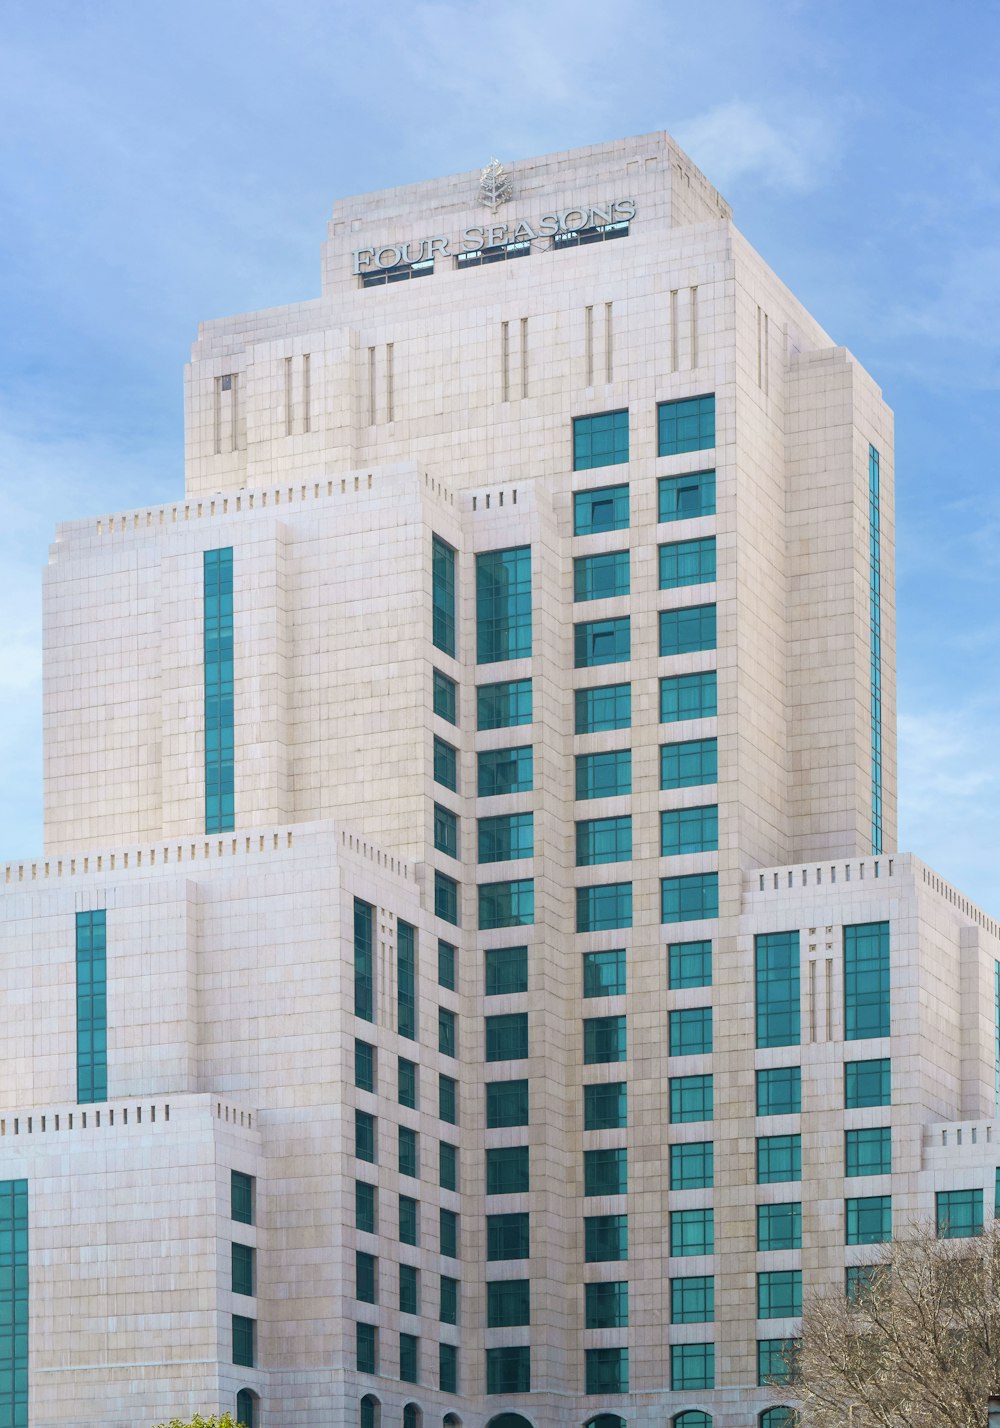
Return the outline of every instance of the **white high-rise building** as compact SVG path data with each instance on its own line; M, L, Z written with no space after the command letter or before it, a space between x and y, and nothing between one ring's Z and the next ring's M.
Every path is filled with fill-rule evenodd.
M1000 928L896 843L892 418L870 376L824 333L733 227L729 207L666 134L653 134L338 202L330 224L319 299L203 325L188 369L186 489L177 502L60 526L45 579L45 854L2 870L0 1087L0 1428L132 1428L227 1408L254 1428L776 1428L790 1421L795 1386L780 1382L805 1293L853 1291L898 1226L935 1216L943 1234L973 1233L993 1212L1000 1139Z

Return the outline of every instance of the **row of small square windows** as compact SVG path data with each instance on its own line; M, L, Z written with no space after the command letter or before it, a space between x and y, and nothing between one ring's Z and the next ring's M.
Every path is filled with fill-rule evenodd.
M631 684L626 682L574 690L575 734L585 734L631 727ZM716 716L717 711L717 673L712 670L688 675L660 678L660 721L669 722ZM477 731L528 725L533 722L532 679L526 678L477 686ZM452 726L458 727L457 684L439 670L433 670L433 711ZM443 741L442 760L447 762L449 745Z

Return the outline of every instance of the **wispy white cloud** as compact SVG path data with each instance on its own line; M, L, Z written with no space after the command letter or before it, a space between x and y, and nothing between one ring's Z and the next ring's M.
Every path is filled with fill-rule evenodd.
M753 179L774 188L803 192L829 182L831 166L836 164L841 142L841 123L828 112L809 112L800 104L776 103L767 110L763 104L733 99L674 125L674 136L720 189L741 179Z

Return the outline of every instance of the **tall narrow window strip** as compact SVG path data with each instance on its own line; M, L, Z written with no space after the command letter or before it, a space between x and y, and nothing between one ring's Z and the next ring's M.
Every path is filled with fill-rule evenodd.
M77 1082L77 1101L83 1105L107 1100L107 1060L106 911L100 910L76 914Z
M531 549L526 546L481 554L476 556L476 592L477 662L481 664L528 657L532 651L532 622Z
M0 1422L12 1428L27 1428L29 1379L28 1350L29 1336L28 1180L0 1180L0 1243L4 1246L0 1261Z
M354 899L354 1005L355 1015L370 1022L374 1020L374 908L360 899Z
M410 924L399 921L397 933L397 968L398 1024L399 1035L416 1040L416 932Z
M800 1040L800 945L798 931L757 935L755 939L756 1023L756 1044L758 1048L798 1045Z
M235 824L234 787L234 719L233 608L233 548L229 547L205 551L203 555L204 660L205 788L205 832L210 833L233 831Z
M872 852L877 855L882 852L883 832L882 687L881 623L880 483L880 459L878 450L870 444L869 451L870 582L870 660L871 710Z
M844 984L845 1040L857 1040L890 1035L890 955L889 922L845 926L844 931Z
M435 646L451 656L456 655L456 552L452 547L435 535L432 540L432 639Z

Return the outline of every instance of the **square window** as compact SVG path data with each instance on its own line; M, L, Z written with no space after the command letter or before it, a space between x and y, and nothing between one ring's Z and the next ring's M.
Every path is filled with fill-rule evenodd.
M707 1255L714 1253L714 1212L710 1207L670 1211L670 1255L676 1257Z
M632 821L629 815L583 820L576 822L576 866L587 866L631 860L632 855Z
M888 1057L866 1060L845 1062L845 1108L887 1106L891 1104L891 1062Z
M573 418L573 469L578 471L627 462L629 458L629 416L627 408L594 415Z
M630 594L630 557L628 549L574 558L573 568L574 578L574 602L580 602L624 596Z
M670 1348L671 1386L672 1391L687 1391L699 1389L712 1389L715 1385L715 1343L673 1344Z
M864 1264L847 1267L845 1275L845 1290L848 1301L853 1304L860 1303L877 1286L881 1273L889 1273L889 1266L877 1264Z
M890 1242L892 1233L891 1195L874 1196L850 1198L845 1201L846 1243L850 1245Z
M948 1239L980 1236L983 1231L983 1191L978 1189L938 1192L936 1196L936 1230L938 1239Z
M802 1278L800 1270L774 1270L757 1273L757 1314L759 1319L799 1317L802 1311Z
M712 1007L700 1007L674 1010L669 1013L669 1055L674 1056L709 1053L712 1049Z
M678 722L683 720L713 717L717 715L717 671L711 670L697 673L661 678L660 683L660 722Z
M716 578L716 537L710 536L701 538L659 545L659 589L677 588L704 583L714 582Z
M589 932L630 928L632 924L632 886L630 882L576 888L576 932Z
M845 1176L850 1177L891 1173L891 1126L851 1130L845 1131Z
M698 1188L712 1188L714 1183L714 1147L711 1141L698 1142L676 1142L669 1147L670 1180L669 1185L671 1190L678 1190Z
M585 1284L585 1325L587 1329L628 1328L628 1281L611 1281L606 1282L593 1282Z
M718 916L718 873L701 873L681 876L666 877L661 880L661 921L667 923L713 919Z
M502 1128L529 1124L529 1084L527 1078L507 1081L486 1083L486 1128Z
M573 499L574 521L574 536L582 536L629 528L629 488L627 484L575 492Z
M533 813L521 813L500 815L478 819L478 863L484 863L513 860L533 857Z
M612 619L598 620L577 623L574 627L574 655L576 668L592 667L623 662L630 660L630 616L623 616Z
M530 1392L530 1346L504 1346L486 1349L486 1394L513 1394Z
M477 687L477 729L484 730L530 724L532 720L532 681L528 679L504 681L482 685Z
M712 985L712 944L709 939L668 944L668 985L671 990Z
M718 808L716 804L665 810L661 811L661 856L674 856L693 852L714 851L718 850Z
M658 422L658 455L663 456L713 448L716 440L715 423L715 394L707 394L699 396L659 403L657 408Z
M756 1072L756 1112L757 1116L797 1114L801 1111L801 1069L798 1065L760 1070Z
M576 796L577 800L630 794L632 790L631 767L631 749L622 749L575 756Z
M625 1148L592 1149L584 1152L584 1195L588 1197L603 1195L617 1195L627 1193L627 1152Z
M713 603L661 611L659 618L659 654L664 657L715 649L717 644L716 607Z
M757 1209L757 1251L801 1249L801 1202L788 1202L775 1204L758 1204Z
M530 1325L530 1282L527 1278L488 1282L487 1287L487 1327L492 1328Z
M487 1148L485 1153L486 1173L486 1195L529 1193L530 1189L529 1147L525 1146Z
M628 1392L629 1379L628 1370L628 1349L624 1347L600 1347L585 1349L585 1390L587 1394L619 1394Z
M670 1101L670 1124L712 1120L714 1111L713 1078L711 1074L670 1077L669 1083Z
M626 949L616 949L609 951L588 953L583 955L583 995L585 999L619 995L624 995L626 991Z
M663 790L713 783L717 782L717 739L713 737L661 745L660 786Z
M716 511L716 474L714 470L688 473L678 477L665 477L658 480L658 520L663 523L714 515Z
M528 1014L523 1012L489 1016L485 1017L485 1061L490 1062L524 1059L529 1053Z
M627 1214L584 1216L585 1242L585 1262L620 1261L628 1258L628 1247Z
M626 1057L626 1017L622 1014L617 1015L585 1019L583 1024L584 1058L584 1065L601 1064L624 1061Z
M491 797L530 791L533 786L533 749L531 745L480 751L478 757L477 793L479 797Z
M801 1181L801 1136L797 1134L758 1137L757 1142L757 1184Z
M516 994L526 991L528 984L528 946L501 947L485 951L485 996Z
M492 1262L525 1259L529 1258L529 1217L527 1213L517 1213L487 1215L487 1260Z
M577 689L575 693L575 734L582 734L631 727L631 685L627 683L617 684Z
M627 1123L627 1086L625 1082L588 1084L583 1087L584 1099L584 1130L615 1129L624 1128Z
M714 1277L710 1275L672 1277L670 1281L671 1305L671 1323L714 1322Z
M758 1367L758 1386L770 1385L783 1386L794 1382L796 1371L795 1357L800 1340L791 1338L761 1340L757 1341Z

